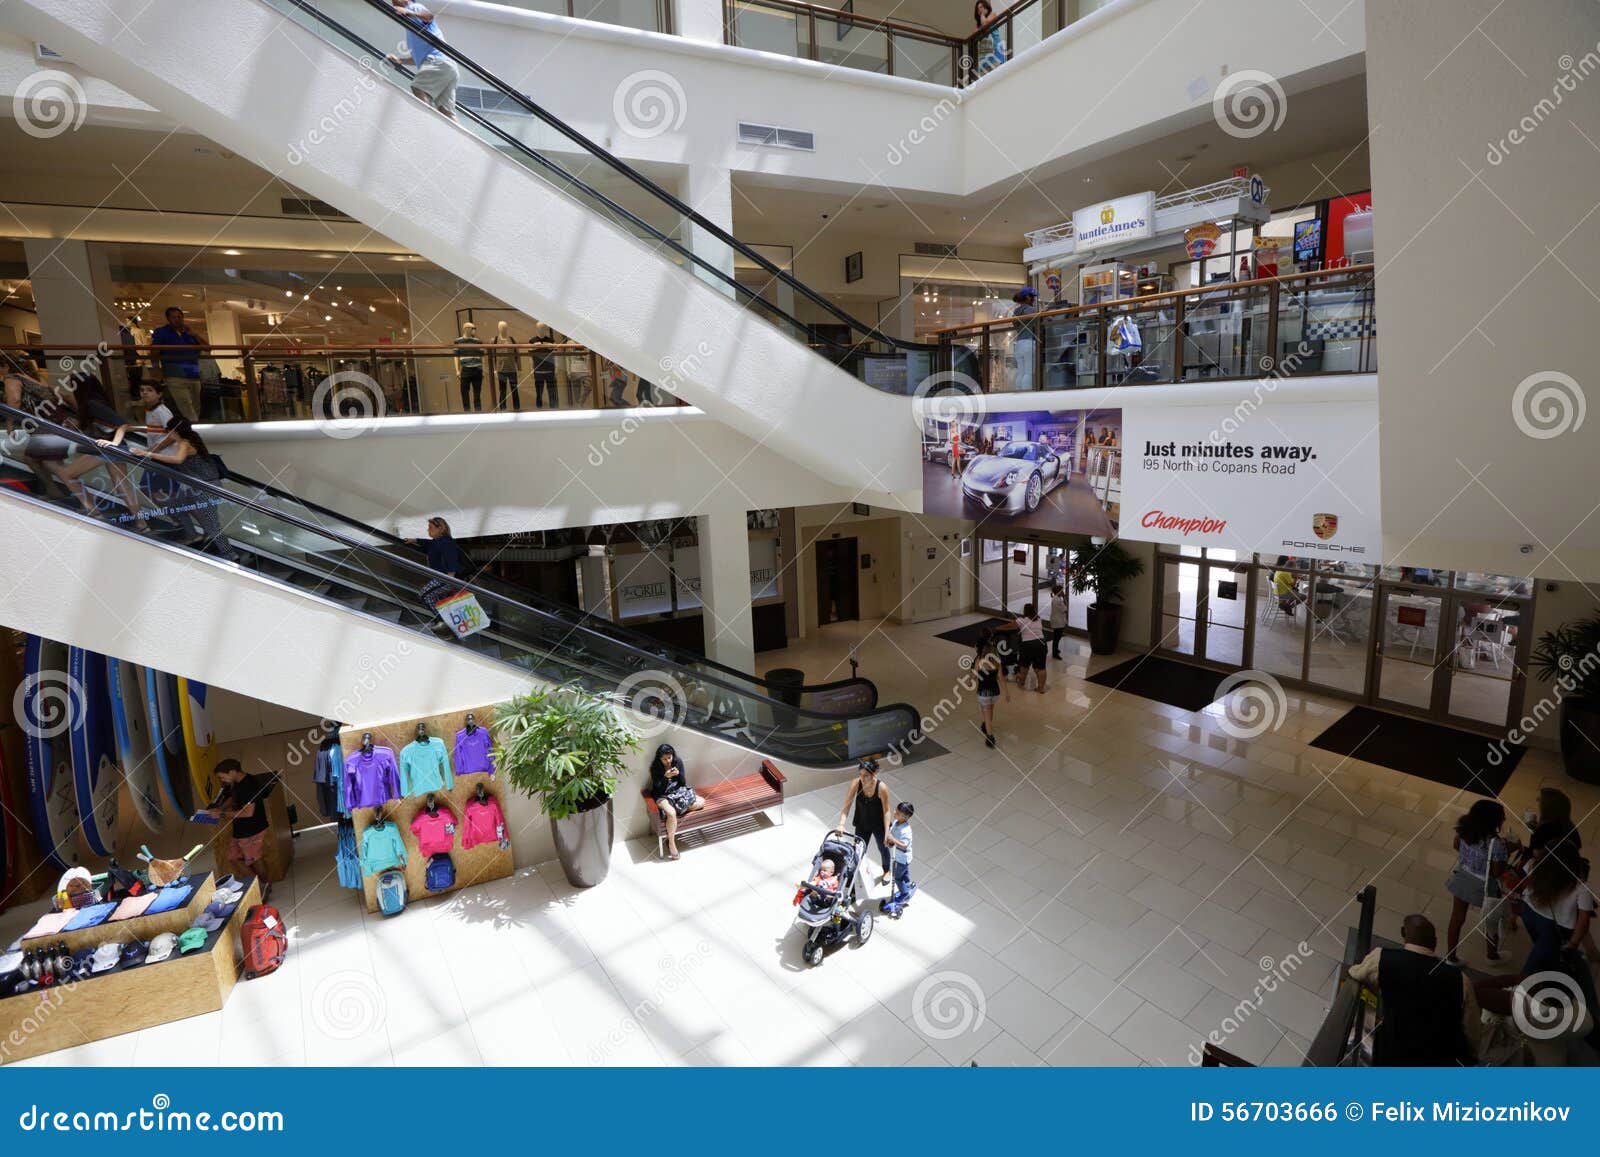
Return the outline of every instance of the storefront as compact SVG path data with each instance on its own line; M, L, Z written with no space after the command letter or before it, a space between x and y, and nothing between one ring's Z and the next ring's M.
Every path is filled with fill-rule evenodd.
M1020 614L1027 603L1033 602L1041 615L1048 615L1051 584L1061 582L1068 598L1068 629L1077 633L1087 633L1086 611L1093 595L1072 593L1063 579L1069 550L1089 548L1087 539L1064 536L1030 535L1028 541L979 537L975 563L977 578L977 609L998 614Z
M1520 716L1526 684L1534 595L1533 578L1244 554L1224 549L1164 546L1158 549L1152 632L1157 651L1220 669L1264 671L1283 682L1386 708L1480 730L1500 730Z

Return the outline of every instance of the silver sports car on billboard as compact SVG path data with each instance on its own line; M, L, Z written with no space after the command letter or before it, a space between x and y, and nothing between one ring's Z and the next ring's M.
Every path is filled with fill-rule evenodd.
M1043 443L1014 441L998 448L994 454L978 456L972 459L960 480L965 498L979 504L986 510L1010 516L1036 511L1045 494L1070 480L1071 462Z

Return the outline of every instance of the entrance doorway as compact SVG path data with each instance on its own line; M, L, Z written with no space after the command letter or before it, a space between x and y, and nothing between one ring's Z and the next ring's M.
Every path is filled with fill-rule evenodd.
M1157 649L1212 665L1235 669L1243 667L1249 651L1252 622L1251 565L1236 560L1234 552L1221 550L1202 551L1189 547L1182 556L1158 556L1158 609L1156 631Z
M816 562L818 626L859 619L858 539L852 537L817 541L814 546Z
M1065 576L1069 550L1081 541L1064 537L1058 542L1022 542L983 538L978 539L976 563L977 581L977 609L1008 615L1018 615L1032 601L1041 617L1048 614L1051 584L1060 582L1067 597L1069 632L1086 633L1086 609L1093 595L1072 592Z

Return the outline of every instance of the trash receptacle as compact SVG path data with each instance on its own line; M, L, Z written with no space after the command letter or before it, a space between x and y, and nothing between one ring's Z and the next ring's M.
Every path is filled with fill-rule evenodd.
M803 670L791 668L777 668L768 672L765 677L766 686L771 697L791 707L799 707L805 676Z

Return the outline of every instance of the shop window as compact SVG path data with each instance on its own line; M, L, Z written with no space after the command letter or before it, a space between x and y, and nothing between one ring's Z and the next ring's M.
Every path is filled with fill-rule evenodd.
M1404 566L1399 567L1387 566L1382 568L1382 577L1387 581L1418 586L1443 587L1450 585L1451 571L1430 568Z
M1534 580L1530 577L1511 576L1484 572L1455 572L1455 586L1459 589L1491 594L1518 596L1526 596L1532 593Z

